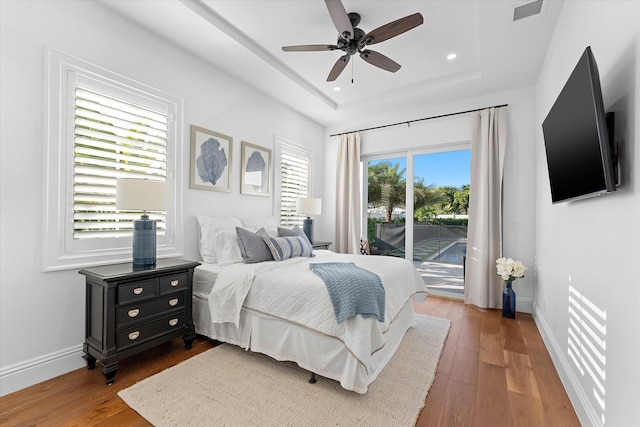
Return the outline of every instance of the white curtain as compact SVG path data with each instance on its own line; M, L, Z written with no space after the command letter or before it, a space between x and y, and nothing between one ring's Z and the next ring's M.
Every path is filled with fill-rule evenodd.
M507 109L503 107L486 109L473 113L470 193L466 264L465 273L465 302L484 308L502 308L502 282L496 273L495 262L501 255L502 247L502 189L503 169L507 132Z
M360 134L358 132L341 135L338 143L336 191L336 221L335 252L342 253L358 254L360 249L361 221L362 212L360 204L361 199L360 194L361 189L360 172Z

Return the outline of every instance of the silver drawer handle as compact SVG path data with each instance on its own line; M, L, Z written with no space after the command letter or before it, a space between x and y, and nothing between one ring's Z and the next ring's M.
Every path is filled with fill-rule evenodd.
M179 280L174 280L170 282L171 286L174 287L178 285L179 284Z
M134 340L138 338L140 334L139 331L135 331L131 333L128 336L130 340Z
M139 295L143 293L144 288L142 287L138 287L133 290L133 292L135 295Z
M128 316L132 318L136 317L139 314L140 310L138 309L133 309L128 311Z
M169 324L170 326L174 326L178 324L178 319L176 318L169 320Z
M172 306L176 306L179 300L180 299L177 298L169 300L169 305Z

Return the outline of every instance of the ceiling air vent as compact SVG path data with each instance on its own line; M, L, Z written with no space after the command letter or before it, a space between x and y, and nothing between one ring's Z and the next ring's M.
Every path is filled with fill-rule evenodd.
M521 5L514 8L514 13L513 20L514 22L518 20L534 15L538 14L541 12L544 0L534 0L536 1L529 2Z

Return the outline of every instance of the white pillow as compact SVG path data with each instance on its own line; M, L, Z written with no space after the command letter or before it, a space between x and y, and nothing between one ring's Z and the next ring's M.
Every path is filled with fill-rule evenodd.
M214 239L218 265L225 266L236 263L240 263L244 262L238 242L237 233L235 229L232 230L219 228L215 230Z
M254 217L240 218L243 224L243 228L253 228L257 230L261 228L264 228L268 235L272 237L278 237L277 230L277 222L274 216L270 216L268 217Z
M261 228L277 227L277 223L274 216L270 216L268 217L253 217L243 218L241 219L243 227L254 227L258 229Z
M200 253L204 263L212 264L217 262L216 248L214 240L216 229L225 229L235 231L235 226L242 226L242 223L239 218L233 217L214 217L203 215L198 215L197 217L199 224Z

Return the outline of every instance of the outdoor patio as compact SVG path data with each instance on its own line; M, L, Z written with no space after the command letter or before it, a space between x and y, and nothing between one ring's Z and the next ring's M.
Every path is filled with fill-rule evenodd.
M438 293L443 292L452 292L458 294L464 294L464 286L463 251L460 247L466 245L466 240L462 239L450 239L446 240L440 239L426 239L414 245L413 258L413 263L427 285L428 289ZM405 258L405 249L396 249L386 253L385 255Z
M425 261L414 261L414 265L421 275L429 290L435 291L450 292L458 294L464 294L464 287L463 266L460 264L455 264L435 262Z

